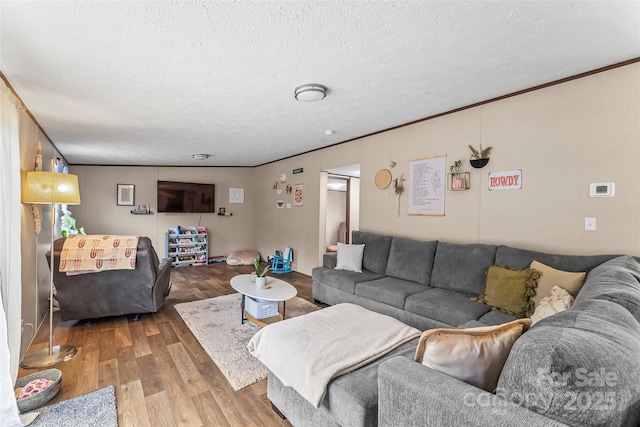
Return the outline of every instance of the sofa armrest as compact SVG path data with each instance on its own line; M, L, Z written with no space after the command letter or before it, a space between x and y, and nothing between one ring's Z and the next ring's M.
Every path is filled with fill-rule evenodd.
M378 369L378 417L380 426L412 426L421 427L426 425L495 426L506 426L523 425L541 427L553 427L565 425L492 394L402 356L398 356L381 363Z
M325 253L323 256L323 265L325 268L334 269L337 264L337 253L333 252L334 253Z
M160 261L154 287L154 297L155 311L159 310L168 296L171 288L170 276L171 272L171 266L172 258L165 258Z

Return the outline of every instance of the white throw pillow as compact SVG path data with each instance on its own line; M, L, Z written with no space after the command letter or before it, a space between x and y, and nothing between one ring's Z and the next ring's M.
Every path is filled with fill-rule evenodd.
M358 273L362 272L362 261L365 244L348 244L338 243L337 258L337 264L335 269L353 271Z
M574 299L564 288L557 286L553 286L550 296L543 298L537 306L533 315L531 316L532 324L534 324L544 318L565 310L573 304Z

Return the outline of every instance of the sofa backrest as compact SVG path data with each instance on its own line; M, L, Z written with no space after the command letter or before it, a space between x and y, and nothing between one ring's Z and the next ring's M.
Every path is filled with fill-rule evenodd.
M588 300L570 309L544 319L535 325L518 339L512 349L499 379L497 394L515 403L572 426L588 426L629 427L638 425L640 410L640 365L637 358L640 353L640 325L626 309L610 301L598 300Z
M619 255L590 255L586 256L580 255L566 255L552 254L510 247L505 245L500 245L497 250L495 264L513 269L522 269L529 268L530 264L534 260L559 270L574 272L588 272L602 263L618 256Z
M149 237L139 236L136 255L136 266L135 270L110 270L97 273L89 273L95 278L99 278L99 280L104 280L108 283L111 280L118 280L121 274L125 274L125 277L132 282L139 281L155 280L159 267L159 259L155 250ZM59 273L59 263L60 253L64 244L65 238L59 238L54 241L54 255L55 261L54 280L79 281L86 280L87 275L68 276L64 273ZM49 252L47 252L47 260L50 264Z
M430 284L431 286L460 292L477 296L483 291L487 269L494 264L497 249L496 245L476 244L461 244L438 242Z
M352 231L352 244L364 244L365 246L363 256L362 267L367 270L380 274L385 274L391 245L392 237L388 236L379 235L371 233L358 231Z
M593 269L588 275L584 285L575 300L574 305L578 305L584 301L595 299L600 300L605 300L613 302L628 310L639 323L640 321L640 264L637 260L630 256L620 256L604 263Z
M438 242L434 241L423 242L401 237L393 237L392 240L385 275L426 285L429 285L434 261L435 254Z
M567 310L541 320L516 341L505 364L499 380L497 394L509 400L561 422L574 426L636 426L640 420L640 324L638 320L640 300L640 264L631 257L620 257L611 260L592 270L574 304Z

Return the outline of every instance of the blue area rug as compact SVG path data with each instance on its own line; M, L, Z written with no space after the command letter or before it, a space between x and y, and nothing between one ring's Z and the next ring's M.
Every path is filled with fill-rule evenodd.
M115 393L113 385L108 387L48 406L43 407L35 410L41 414L30 425L30 427L72 427L85 426L118 427Z

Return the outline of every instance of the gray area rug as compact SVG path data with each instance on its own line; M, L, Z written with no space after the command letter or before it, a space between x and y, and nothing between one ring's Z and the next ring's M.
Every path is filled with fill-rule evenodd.
M117 427L118 425L115 394L113 385L105 388L37 409L40 414L30 425L30 427L71 427L86 426Z
M247 344L260 328L247 320L243 325L240 319L241 294L237 293L220 297L186 303L176 304L175 308L200 343L225 376L233 388L237 391L267 377L267 371L260 361L253 357L247 349ZM294 298L286 302L286 318L294 317L314 311L319 308L315 305L298 297Z

